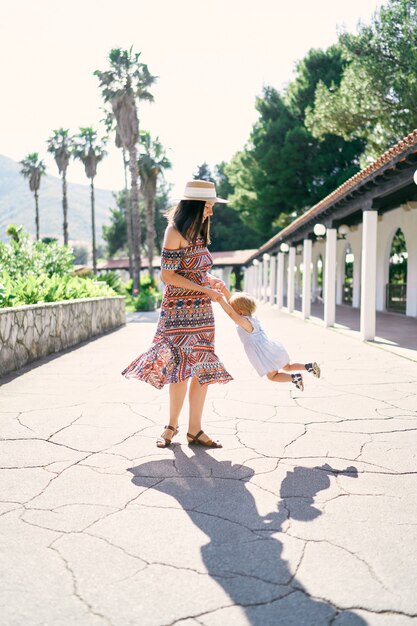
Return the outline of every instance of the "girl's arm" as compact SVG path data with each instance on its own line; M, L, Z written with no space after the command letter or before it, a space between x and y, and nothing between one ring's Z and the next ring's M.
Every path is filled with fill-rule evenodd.
M226 299L228 303L231 297L231 293L230 292L225 285L220 290Z
M205 293L210 299L215 301L219 300L222 296L220 292L208 287L203 286L192 281L179 274L174 270L163 269L161 272L161 278L163 282L183 289ZM165 232L163 247L172 250L180 250L185 247L188 243L173 226L168 226Z
M222 296L218 301L221 306L224 310L231 318L234 322L240 326L246 331L250 333L253 331L253 327L249 320L245 317L238 314L226 300Z

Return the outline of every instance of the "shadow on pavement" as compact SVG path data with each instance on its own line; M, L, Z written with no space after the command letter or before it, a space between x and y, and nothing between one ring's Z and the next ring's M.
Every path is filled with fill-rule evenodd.
M298 467L288 472L280 487L277 509L264 516L258 513L255 500L246 485L254 474L253 469L230 461L218 461L202 448L193 448L194 456L188 457L178 443L171 447L175 458L151 461L129 469L134 475L132 482L136 485L149 487L149 478L162 478L153 488L176 499L191 520L211 540L200 549L207 573L221 586L232 602L244 611L248 624L259 626L365 626L366 622L350 611L339 611L326 602L314 600L294 575L282 555L283 544L278 537L284 522L290 518L308 522L322 514L313 506L314 496L330 486L332 477L341 474L357 478L357 468L349 467L342 471L333 469L327 464L316 468ZM184 550L190 550L184 537ZM172 532L177 533L178 529L172 528Z

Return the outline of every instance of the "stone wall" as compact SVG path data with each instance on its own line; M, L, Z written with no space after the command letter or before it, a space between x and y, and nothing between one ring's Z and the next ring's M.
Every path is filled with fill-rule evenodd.
M125 324L125 297L118 296L65 301L57 303L48 303L0 309L0 377L44 356L55 353L95 336Z

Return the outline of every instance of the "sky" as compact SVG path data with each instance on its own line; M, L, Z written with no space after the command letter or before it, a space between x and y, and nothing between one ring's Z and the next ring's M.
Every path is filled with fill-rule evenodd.
M71 0L10 0L0 3L0 51L2 82L2 95L0 99L0 153L18 161L31 152L38 151L46 163L49 174L58 175L56 164L46 152L46 140L55 128L64 127L75 133L81 125L99 127L102 103L94 69L108 69L107 56L112 47L130 48L141 53L141 60L158 79L152 90L156 102L139 104L140 127L159 137L174 166L165 177L172 186L172 198L181 196L186 181L192 177L197 166L205 161L213 168L215 164L228 160L245 145L256 117L255 100L266 84L281 90L291 81L296 64L310 48L326 48L337 41L337 33L342 27L354 33L360 20L366 23L385 0L217 0L202 3L198 0ZM97 187L118 190L124 186L121 154L110 138L107 158L101 163L95 183ZM71 163L67 175L69 181L86 184L87 180L81 164Z

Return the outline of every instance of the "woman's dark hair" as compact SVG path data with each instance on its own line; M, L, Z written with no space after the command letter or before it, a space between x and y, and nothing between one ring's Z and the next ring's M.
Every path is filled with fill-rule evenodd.
M179 231L182 236L190 242L194 242L198 236L202 236L205 244L210 244L210 216L203 222L203 214L205 205L205 201L195 200L181 200L178 205L167 214L169 222Z

